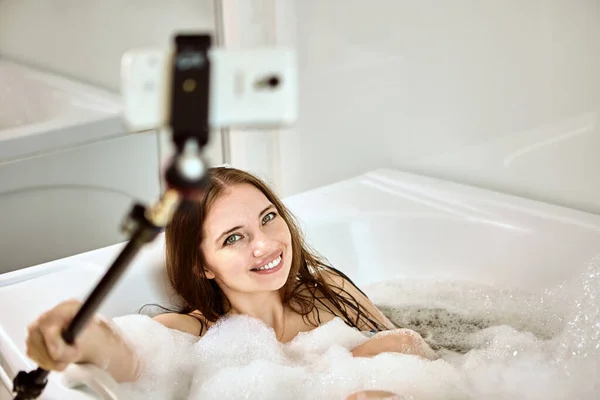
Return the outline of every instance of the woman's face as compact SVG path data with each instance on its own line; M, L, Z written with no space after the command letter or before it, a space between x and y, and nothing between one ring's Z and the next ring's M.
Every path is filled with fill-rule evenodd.
M274 206L259 189L249 184L230 186L214 203L208 213L204 227L204 239L200 246L207 264L205 270L207 278L216 280L220 287L228 296L234 293L249 293L279 290L285 283L289 274L292 257L291 235L287 225Z

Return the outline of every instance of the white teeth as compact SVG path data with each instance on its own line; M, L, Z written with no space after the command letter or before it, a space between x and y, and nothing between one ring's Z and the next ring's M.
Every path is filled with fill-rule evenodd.
M268 270L276 267L281 261L281 256L278 257L278 258L267 264L266 265L259 268L255 268L254 270Z

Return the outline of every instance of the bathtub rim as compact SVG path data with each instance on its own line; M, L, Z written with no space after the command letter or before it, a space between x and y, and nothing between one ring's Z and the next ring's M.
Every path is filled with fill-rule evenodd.
M31 79L45 85L52 90L57 90L67 94L71 98L82 103L69 106L64 113L54 118L1 130L0 131L0 164L32 156L94 142L103 139L108 139L127 134L122 117L123 104L119 95L76 79L72 78L3 57L0 57L0 69L7 65L8 70L15 69L26 79Z
M13 58L0 55L0 67L4 64L11 68L15 68L21 70L25 76L36 80L45 81L48 85L69 93L80 95L84 93L86 97L106 102L108 104L118 105L120 109L122 105L121 97L119 93L110 90L79 79L75 77L60 74L59 72L52 70L47 70L40 66Z
M494 192L489 190L420 175L413 174L391 169L378 169L373 171L305 192L283 198L284 203L289 206L290 200L297 199L308 194L313 195L317 192L324 194L333 187L337 187L375 173L388 172L399 175L403 181L433 187L441 192L459 193L467 197L476 197L496 204L500 207L515 207L526 212L545 212L549 215L554 215L564 218L572 219L572 222L562 221L564 223L586 223L600 229L600 216L581 211L541 202L499 192ZM19 283L69 268L76 268L81 265L88 263L105 266L109 263L126 243L125 242L96 249L76 255L0 275L0 287ZM144 268L151 254L163 245L164 232L154 242L144 247L141 254L132 263L129 270ZM21 352L16 351L16 358L19 365L14 367L19 368L28 364ZM0 340L4 339L14 345L11 338L6 339L7 334L0 328ZM299 213L292 208L294 214ZM65 263L72 264L65 267ZM60 386L54 389L63 389ZM41 271L42 267L46 271Z

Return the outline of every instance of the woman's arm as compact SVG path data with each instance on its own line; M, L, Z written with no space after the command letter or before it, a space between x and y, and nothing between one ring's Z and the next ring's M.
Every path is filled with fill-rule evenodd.
M47 370L63 371L70 363L89 363L106 370L116 381L132 381L136 379L139 371L139 361L135 354L111 327L107 321L97 315L91 318L75 341L74 345L68 345L62 338L61 331L65 329L81 307L81 302L77 300L70 300L59 304L42 315L28 327L28 335L26 341L27 355L41 367Z
M119 334L112 329L109 322L101 318L97 318L91 323L89 336L81 341L82 350L81 355L73 362L79 364L92 364L107 371L113 378L116 382L134 382L139 376L141 364L138 357L135 353L125 342Z
M136 354L108 321L96 315L91 319L77 338L73 346L66 344L62 338L61 333L74 317L81 306L81 302L77 300L63 302L46 312L30 325L28 329L28 336L26 341L27 355L41 367L47 370L64 371L69 364L92 364L107 371L117 382L131 382L137 380L141 371L140 360ZM201 329L200 321L190 315L174 314L162 314L153 319L168 328L198 335Z
M393 352L414 355L431 360L439 358L435 352L424 340L417 332L407 329L396 329L376 334L364 343L356 347L352 350L352 354L356 357L371 357L382 353Z
M432 360L437 358L437 355L417 332L407 329L398 329L370 300L350 279L335 269L324 273L327 280L353 297L357 302L360 308L367 312L377 323L388 330L377 333L365 343L356 347L352 352L355 357L368 357L387 352L397 352L405 354L411 354ZM367 324L357 327L363 331L370 331L371 329Z

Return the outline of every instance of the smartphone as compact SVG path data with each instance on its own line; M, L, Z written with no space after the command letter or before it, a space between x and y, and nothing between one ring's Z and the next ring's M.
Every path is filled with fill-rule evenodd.
M283 48L255 48L247 50L237 49L212 48L207 53L207 61L196 56L174 61L188 63L209 62L209 104L208 117L210 128L233 127L252 128L284 127L294 123L297 117L298 84L296 54L294 50ZM171 98L173 81L173 58L175 54L172 49L149 48L130 50L123 55L121 65L121 90L123 102L123 118L129 131L140 131L158 129L169 124Z

